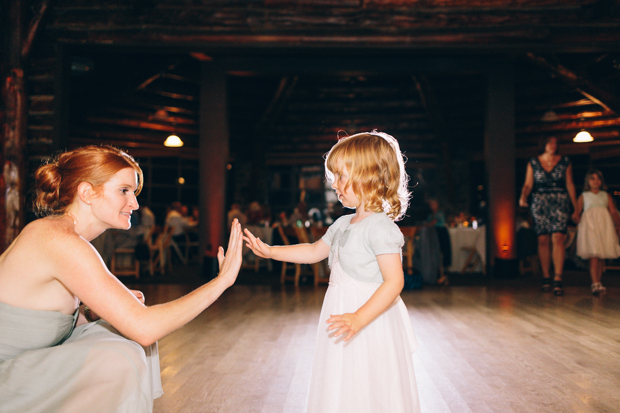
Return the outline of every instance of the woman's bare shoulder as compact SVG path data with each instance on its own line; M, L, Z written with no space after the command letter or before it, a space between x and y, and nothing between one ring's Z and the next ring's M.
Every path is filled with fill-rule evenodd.
M55 217L48 217L38 219L26 225L19 235L18 240L33 246L38 245L40 246L47 245L58 247L64 242L76 241L81 238L74 230L72 224L66 220Z
M70 222L66 220L59 217L52 216L37 219L33 221L26 225L22 231L22 233L32 233L39 234L47 232L63 234L76 233L72 230L72 226Z

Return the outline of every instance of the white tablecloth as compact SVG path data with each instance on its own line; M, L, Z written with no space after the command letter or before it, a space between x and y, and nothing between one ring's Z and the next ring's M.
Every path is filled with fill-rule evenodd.
M474 247L480 256L482 263L477 266L473 271L482 271L482 267L486 262L486 230L485 226L481 226L476 229L469 227L452 227L448 228L450 238L452 253L452 264L448 271L453 272L461 272L464 265L470 252L462 249L464 247Z

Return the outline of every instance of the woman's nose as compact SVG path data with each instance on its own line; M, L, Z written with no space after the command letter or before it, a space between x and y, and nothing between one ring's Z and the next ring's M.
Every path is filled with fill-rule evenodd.
M130 201L130 205L132 209L133 210L137 210L139 207L138 200L137 202L137 198L134 194L132 198Z

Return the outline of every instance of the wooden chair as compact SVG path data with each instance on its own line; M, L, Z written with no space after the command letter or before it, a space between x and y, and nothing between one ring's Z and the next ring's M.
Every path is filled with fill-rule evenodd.
M309 264L311 268L315 287L319 285L319 283L324 283L324 284L329 282L329 277L321 277L321 267L319 263L315 263ZM311 240L308 231L306 231L305 227L300 227L294 226L296 236L300 243L307 243L309 244L315 241Z
M192 247L196 249L196 257L200 257L201 255L199 249L200 245L200 241L199 239L194 241L191 239L190 234L189 232L185 232L185 242L183 246L185 247L184 251L185 255L185 262L189 264ZM198 234L197 232L194 233Z
M603 272L607 272L607 270L611 270L620 271L620 261L616 260L604 260L603 267Z
M519 260L519 271L522 276L526 273L531 272L533 275L538 276L540 267L538 255L530 255L532 256L525 257Z
M482 265L482 260L475 246L471 247L461 247L461 250L469 252L468 256L461 270L461 274L468 272L472 272L476 268L478 264L481 264L482 273L486 275L485 265Z
M170 271L171 269L170 250L170 246L172 238L173 228L167 225L164 229L157 233L154 240L152 236L147 239L147 244L149 247L149 269L150 275L154 275L155 271L159 270L161 274L164 274L167 266Z
M287 281L293 281L295 286L299 286L299 280L301 273L301 264L295 263L291 263L294 265L295 271L293 276L287 275L287 262L282 261L281 278L281 284L283 284ZM297 234L294 228L290 227L282 227L281 225L277 225L277 228L284 245L291 245L289 240L289 236L293 236L297 237Z
M181 261L183 265L187 265L190 260L190 253L192 248L199 249L200 241L192 241L188 232L186 231L184 234L184 239L181 241L176 241L172 238L170 244L171 250L175 252Z
M140 262L135 256L135 248L118 248L113 251L111 259L111 272L116 276L133 276L138 280L140 276Z
M410 275L413 274L413 258L415 250L415 237L420 227L414 226L409 226L407 227L400 227L401 232L402 232L405 239L405 247L403 252L405 272Z
M315 264L318 268L318 275L314 278L315 283L315 287L321 284L328 284L329 282L330 271L328 263L328 259L325 259ZM320 240L327 231L328 227L324 227L310 226L310 234L313 242Z

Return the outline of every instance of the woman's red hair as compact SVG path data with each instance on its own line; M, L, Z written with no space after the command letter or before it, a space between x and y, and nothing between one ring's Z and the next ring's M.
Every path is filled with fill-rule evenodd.
M54 159L37 170L35 176L35 183L36 197L34 201L34 210L39 216L54 215L62 215L73 202L77 194L77 189L80 183L89 182L96 191L119 171L126 168L132 168L138 176L138 187L136 191L136 196L141 192L143 181L143 173L137 162L128 154L116 148L109 146L96 146L92 145L61 153Z

